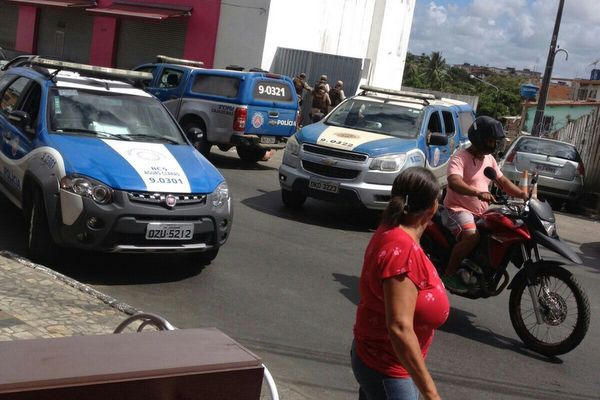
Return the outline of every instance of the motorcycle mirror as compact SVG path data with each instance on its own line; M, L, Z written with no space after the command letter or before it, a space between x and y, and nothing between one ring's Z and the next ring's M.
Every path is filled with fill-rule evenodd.
M496 181L497 177L496 171L491 167L486 167L484 170L484 175L489 179L493 181Z

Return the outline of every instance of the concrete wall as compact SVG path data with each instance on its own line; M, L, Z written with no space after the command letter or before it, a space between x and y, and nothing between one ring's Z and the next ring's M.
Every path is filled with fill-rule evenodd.
M599 105L593 105L588 103L584 104L567 103L555 104L548 103L546 106L544 116L554 116L553 124L550 130L555 131L564 127L571 121L575 120L585 115L592 113ZM536 110L537 104L532 103L529 105L525 105L523 113L524 118L522 130L527 132L531 132Z
M267 29L267 33L262 63L262 68L269 69L276 51L278 47L316 52L371 60L368 82L377 86L400 89L413 15L415 0L272 0Z
M221 6L216 45L214 68L222 68L228 65L239 65L249 68L261 66L263 51L267 30L267 21L269 16L270 0L229 0L225 2L221 2Z

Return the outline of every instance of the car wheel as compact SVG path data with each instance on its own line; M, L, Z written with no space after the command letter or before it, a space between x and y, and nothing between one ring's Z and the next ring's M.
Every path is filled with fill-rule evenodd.
M212 145L207 138L205 125L202 122L192 121L184 124L183 129L188 139L191 143L203 156L207 156L210 152ZM197 132L190 132L194 127Z
M282 200L285 206L292 209L297 209L301 207L304 203L307 197L306 195L300 192L296 191L292 191L285 189L281 189Z
M57 255L57 248L50 234L46 211L41 190L37 188L33 190L33 196L30 207L27 211L27 221L28 225L27 234L27 247L30 258L36 262L51 262Z
M263 159L267 151L268 150L255 146L249 146L236 146L236 148L238 155L243 161L250 162L257 162Z

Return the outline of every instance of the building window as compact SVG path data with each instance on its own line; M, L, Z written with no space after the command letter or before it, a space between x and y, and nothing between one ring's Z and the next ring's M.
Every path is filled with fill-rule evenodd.
M586 100L587 98L587 89L585 89L581 88L580 90L579 88L577 100Z

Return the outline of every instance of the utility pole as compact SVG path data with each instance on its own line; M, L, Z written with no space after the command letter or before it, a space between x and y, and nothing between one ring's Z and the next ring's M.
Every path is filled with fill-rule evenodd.
M537 108L533 124L532 133L535 136L540 136L542 130L542 126L547 97L551 78L556 50L557 42L564 4L564 0L559 0L559 5L556 19L547 60L546 67L539 96Z

